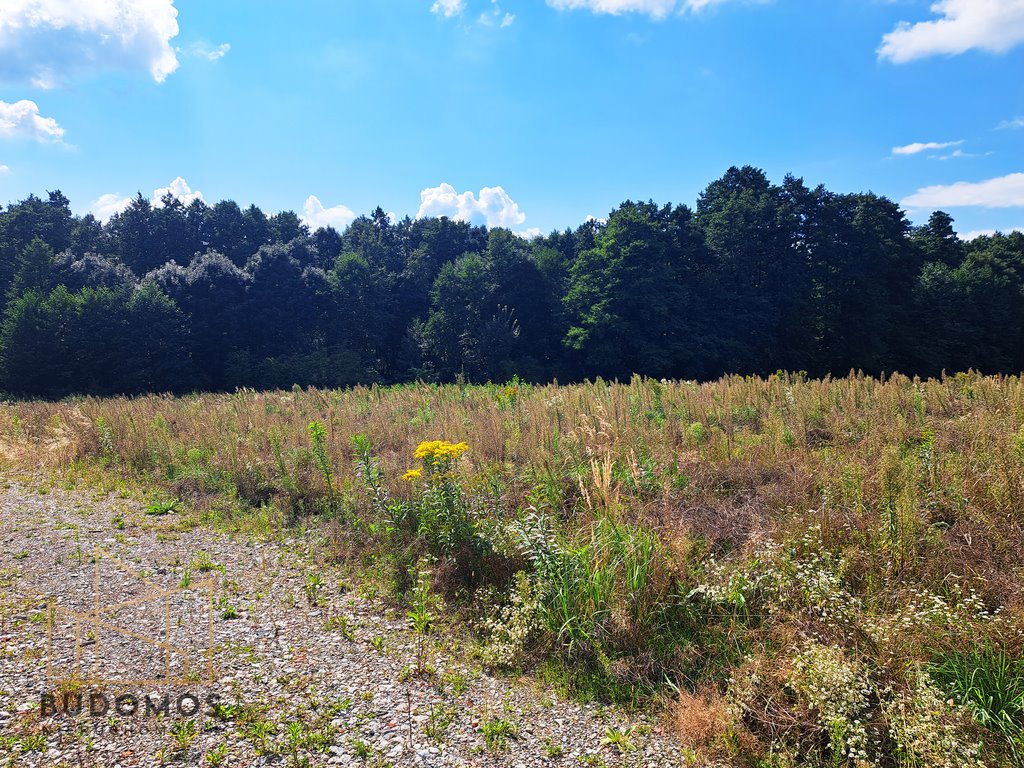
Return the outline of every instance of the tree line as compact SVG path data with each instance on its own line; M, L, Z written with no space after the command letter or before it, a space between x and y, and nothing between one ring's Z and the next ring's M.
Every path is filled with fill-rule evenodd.
M828 374L900 372L925 376L947 371L1019 372L1024 366L1024 235L1017 233L961 241L948 214L936 211L925 226L913 227L895 202L872 193L838 194L790 176L777 186L755 167L732 168L702 191L695 207L626 201L606 219L528 240L502 228L489 229L446 218L393 221L379 208L341 231L308 228L292 211L269 216L254 205L242 210L234 201L183 203L170 194L155 205L141 195L107 222L72 214L69 200L58 191L11 204L0 213L0 388L16 397L127 393L432 381L574 380L598 377L714 378L725 373L766 374L782 369Z

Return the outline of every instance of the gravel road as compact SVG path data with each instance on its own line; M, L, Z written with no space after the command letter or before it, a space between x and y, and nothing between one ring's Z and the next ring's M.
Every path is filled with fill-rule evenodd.
M665 766L686 765L678 744L653 721L612 708L566 702L534 680L489 676L473 661L458 633L444 630L424 638L413 633L404 614L366 597L337 569L318 562L313 535L288 541L258 541L190 526L178 513L148 516L140 504L124 498L61 491L38 482L11 482L0 494L0 766L297 766Z

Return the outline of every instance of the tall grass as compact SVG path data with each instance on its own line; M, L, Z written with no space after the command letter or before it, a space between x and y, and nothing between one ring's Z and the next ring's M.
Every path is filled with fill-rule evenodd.
M1015 758L1019 760L1024 756L1024 659L1011 657L1005 649L985 643L962 652L949 654L931 667L932 676L962 704L971 711L976 721L986 728L997 732L1005 738Z
M933 754L970 755L969 743L982 742L990 764L1019 759L1019 737L1011 728L1024 596L1024 378L965 374L925 381L857 376L817 381L794 375L696 382L600 381L570 386L408 386L294 391L0 404L0 461L8 472L27 471L98 483L130 483L160 498L172 498L213 524L252 530L319 521L331 537L331 556L390 567L397 600L412 595L421 558L432 557L431 582L454 612L473 613L482 594L493 603L484 644L501 642L518 663L537 663L583 694L641 704L649 694L679 691L679 702L701 701L716 712L717 731L699 749L740 762L854 763L863 759L838 746L836 711L846 713L842 732L862 740L869 762L939 764ZM414 456L418 445L441 440L469 447L444 467L426 466ZM865 678L856 706L820 708L844 695L839 680ZM973 656L977 637L993 638L993 657ZM922 720L940 701L942 728ZM909 743L930 728L942 739Z

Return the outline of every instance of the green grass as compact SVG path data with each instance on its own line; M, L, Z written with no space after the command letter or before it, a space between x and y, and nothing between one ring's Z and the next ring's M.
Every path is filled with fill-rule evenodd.
M961 704L969 709L977 723L1004 739L1010 750L1017 758L1024 758L1024 659L1011 657L1006 650L984 642L965 653L950 654L930 667L931 676Z
M487 749L493 752L502 751L507 747L508 741L517 737L519 732L518 726L510 720L498 717L484 719L481 724L481 729Z

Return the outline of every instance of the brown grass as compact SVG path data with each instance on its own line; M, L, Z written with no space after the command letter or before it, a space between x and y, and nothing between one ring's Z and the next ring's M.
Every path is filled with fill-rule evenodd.
M586 529L594 518L610 513L659 532L681 586L700 580L710 556L742 563L766 541L793 542L815 530L821 550L843 560L845 587L879 615L898 610L913 589L946 596L974 589L991 609L1000 608L1018 627L1024 604L1024 378L965 374L925 382L896 375L882 381L858 375L816 382L785 375L766 379L731 377L704 384L642 380L565 386L414 386L221 394L10 403L0 405L0 461L9 469L44 471L90 479L115 477L185 499L198 510L217 510L221 520L240 525L259 507L272 507L280 520L313 511L328 492L310 453L309 422L325 424L337 506L342 518L363 516L370 503L354 466L352 437L360 433L372 440L387 491L396 499L410 499L411 486L400 479L420 441L442 439L471 445L459 468L472 503L500 522L527 508L549 509L571 530ZM700 693L682 693L675 711L676 724L696 748L715 755L730 727L719 690L745 654L770 671L809 635L844 644L887 674L978 639L909 629L885 649L876 649L854 630L793 614L761 628L755 615L735 634L726 622L721 648L689 648L680 657L695 660L686 682ZM784 681L776 674L761 722L734 723L733 741L753 732L769 740L807 733L809 715L786 697ZM366 532L333 520L327 524L334 557L357 558ZM497 557L490 566L502 584L521 563ZM460 582L442 567L437 572L449 591Z

